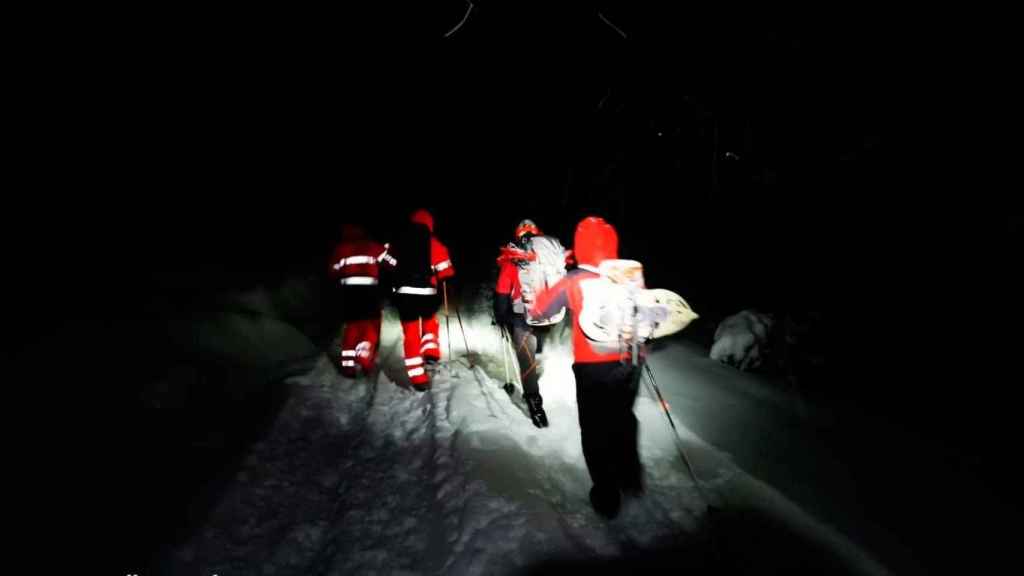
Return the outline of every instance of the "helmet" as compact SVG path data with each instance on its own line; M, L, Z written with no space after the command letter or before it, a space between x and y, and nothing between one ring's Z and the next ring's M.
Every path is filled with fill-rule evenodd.
M541 232L534 222L528 219L524 219L516 226L514 242L520 249L529 249L530 245L530 239L533 237L541 234Z
M537 224L535 224L533 220L526 218L520 222L515 229L515 239L518 240L528 234L532 236L541 236L541 229L537 228Z

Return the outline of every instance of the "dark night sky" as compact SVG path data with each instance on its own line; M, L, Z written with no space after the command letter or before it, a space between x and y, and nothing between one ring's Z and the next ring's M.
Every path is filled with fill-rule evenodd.
M781 13L613 2L484 2L450 38L441 38L465 14L463 2L427 3L413 9L373 6L316 14L179 8L114 14L61 12L35 19L39 33L23 48L41 57L30 69L23 143L13 160L32 174L23 196L39 218L15 238L33 240L19 257L41 284L24 290L60 297L65 278L86 279L102 301L108 284L120 288L102 310L131 309L154 285L172 293L272 281L290 272L318 271L342 220L363 220L381 235L422 204L436 211L439 235L450 245L464 278L487 278L496 249L520 218L531 217L569 244L574 223L586 213L603 214L620 228L624 255L645 261L650 284L674 288L703 310L726 312L748 306L824 309L825 294L842 290L869 312L877 299L889 314L906 313L906 303L921 316L934 317L921 295L941 300L933 286L973 306L970 318L994 318L1012 290L1006 266L1018 225L1007 196L994 187L964 188L951 196L941 190L960 160L923 170L916 163L935 131L948 137L957 122L939 122L944 91L915 92L918 74L959 40L917 39L905 21L844 14ZM597 10L627 34L626 40L600 19ZM63 254L60 266L51 265L48 254Z
M134 26L102 24L115 15L65 13L40 19L41 33L32 45L46 63L32 68L30 123L21 147L32 185L23 195L40 216L29 232L33 249L20 254L31 275L44 281L24 291L62 302L66 278L83 279L95 312L132 314L154 289L174 296L275 280L294 272L318 272L342 220L366 221L382 237L414 207L431 207L464 279L487 278L497 248L520 218L530 217L569 245L575 221L589 213L603 214L620 229L623 255L644 261L650 285L674 288L711 317L746 307L821 310L841 294L853 317L907 315L944 323L949 300L970 307L968 333L990 331L1014 290L1008 271L1017 224L1007 196L994 187L966 187L951 195L942 190L963 159L923 169L917 163L936 130L948 138L957 122L935 122L942 92L911 91L927 61L922 51L952 44L917 39L898 18L866 21L851 14L807 14L599 2L600 12L628 35L624 40L587 3L483 2L451 38L441 38L465 13L461 2L398 10L388 4L321 14L186 9L134 13ZM62 254L57 267L45 255Z
M842 174L863 174L878 162L879 130L872 97L854 63L856 54L834 22L808 27L788 20L787 15L735 14L689 9L627 8L627 3L602 3L600 12L628 34L624 40L585 3L481 3L452 38L437 39L462 18L464 3L399 15L353 10L314 25L249 12L202 19L188 12L110 41L94 69L80 78L91 97L67 121L80 124L68 146L89 150L74 168L101 191L78 200L93 213L120 211L113 240L125 266L154 259L176 266L175 276L211 268L247 282L314 265L346 218L367 222L382 235L413 208L424 205L436 211L439 232L468 276L486 277L496 249L520 218L531 217L570 244L574 222L587 213L603 214L621 229L624 255L648 261L652 281L690 294L703 305L780 307L797 288L805 301L819 293L830 197L848 200L852 186ZM727 293L743 283L752 289Z

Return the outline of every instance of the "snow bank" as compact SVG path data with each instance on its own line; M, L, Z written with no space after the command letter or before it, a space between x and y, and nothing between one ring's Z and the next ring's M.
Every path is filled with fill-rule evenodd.
M718 326L710 352L710 358L744 371L759 367L767 351L769 333L774 323L774 316L751 310L745 310L726 318Z

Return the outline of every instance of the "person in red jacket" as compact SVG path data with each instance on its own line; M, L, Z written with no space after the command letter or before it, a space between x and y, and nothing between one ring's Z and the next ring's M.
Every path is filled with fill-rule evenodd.
M333 282L341 291L343 327L340 348L341 373L348 377L356 377L358 367L365 373L369 373L374 365L378 347L381 323L381 303L379 285L381 263L388 265L393 260L387 253L387 247L369 238L365 230L357 224L344 224L342 228L342 239L332 255L329 276Z
M530 238L541 235L540 229L530 219L524 219L515 229L514 242L502 248L498 261L499 273L495 288L493 310L496 322L510 336L519 364L524 400L527 404L532 423L540 429L549 425L539 388L540 366L537 355L542 349L545 336L551 329L547 326L530 326L525 319L526 307L529 303L524 301L523 289L520 280L519 267L524 265L533 256L527 248Z
M433 235L434 221L430 212L420 209L412 214L409 222L392 245L391 255L395 258L395 292L393 300L398 311L403 330L405 365L411 383L416 390L423 391L430 389L430 378L425 369L425 365L439 362L441 355L439 336L439 326L436 315L441 304L440 283L455 276L455 271L446 246Z
M574 363L572 367L575 377L583 454L593 483L590 493L591 502L597 513L610 518L618 514L622 492L637 494L643 491L642 473L637 444L637 421L633 411L641 374L640 367L630 363L629 351L603 348L587 338L580 324L581 313L587 305L588 280L599 278L598 267L603 260L618 258L618 236L615 228L601 218L592 216L582 220L576 228L573 248L578 267L551 288L539 294L529 313L532 317L545 318L555 313L564 305L572 311Z

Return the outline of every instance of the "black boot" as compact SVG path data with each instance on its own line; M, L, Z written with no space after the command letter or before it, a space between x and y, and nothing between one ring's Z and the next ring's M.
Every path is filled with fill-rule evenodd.
M624 494L635 497L643 495L645 491L645 486L643 478L643 468L638 465L633 467L626 465L622 467L622 472L619 481L621 490Z
M524 400L526 401L529 411L531 419L536 427L543 428L548 426L548 420L542 405L543 404L543 400L540 394L524 394Z
M615 489L606 487L600 487L595 485L591 488L589 496L591 503L596 512L603 517L609 519L615 518L618 514L621 500L619 491Z

